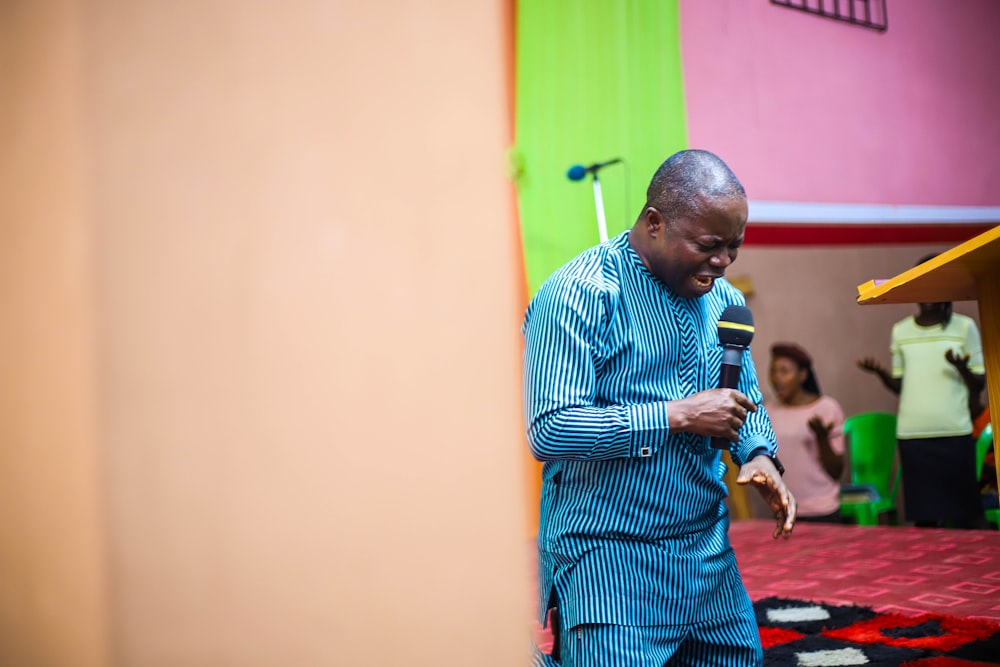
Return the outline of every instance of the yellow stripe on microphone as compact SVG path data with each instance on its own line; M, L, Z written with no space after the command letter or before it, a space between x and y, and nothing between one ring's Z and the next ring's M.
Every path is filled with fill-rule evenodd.
M750 325L727 321L719 321L718 326L719 329L732 329L754 333L754 326Z

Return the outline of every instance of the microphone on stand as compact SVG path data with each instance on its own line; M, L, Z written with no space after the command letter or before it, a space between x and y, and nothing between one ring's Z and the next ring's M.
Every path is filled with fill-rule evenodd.
M577 181L582 180L588 173L596 175L597 171L604 167L619 163L623 161L620 157L608 161L596 163L586 166L578 164L570 167L567 173L568 180Z
M730 305L723 311L718 324L718 333L720 344L724 348L722 364L720 372L719 388L737 388L741 370L743 353L749 345L754 335L754 327L752 313L748 307L736 305ZM712 437L711 446L717 449L730 449L730 442L721 437Z

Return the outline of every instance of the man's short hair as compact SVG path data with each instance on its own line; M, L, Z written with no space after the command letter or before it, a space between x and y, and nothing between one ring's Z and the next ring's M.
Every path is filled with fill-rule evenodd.
M705 150L689 149L676 153L663 162L654 174L647 190L647 206L655 207L669 221L698 214L704 200L728 199L734 197L746 197L745 190L733 172L717 155Z

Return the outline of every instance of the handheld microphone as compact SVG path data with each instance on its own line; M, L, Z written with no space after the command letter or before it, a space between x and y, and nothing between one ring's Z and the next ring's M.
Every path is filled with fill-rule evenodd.
M579 164L571 166L567 173L568 180L577 181L582 180L588 173L595 174L599 169L624 161L620 158L616 158L611 160L592 164L586 167Z
M753 318L750 309L744 306L730 305L723 311L718 324L718 332L720 344L724 347L723 358L720 374L719 388L737 388L741 370L743 353L752 340L754 332ZM711 446L717 449L730 449L730 443L721 437L712 437Z

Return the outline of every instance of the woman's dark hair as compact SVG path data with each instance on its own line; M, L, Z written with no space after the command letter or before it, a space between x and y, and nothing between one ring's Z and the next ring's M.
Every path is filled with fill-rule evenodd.
M953 306L952 302L936 302L935 304L941 312L942 324L942 328L947 328L952 317ZM941 253L931 253L920 258L914 266L918 266L938 256Z
M789 359L793 361L802 369L806 370L806 377L802 384L803 389L818 396L822 395L819 385L812 367L812 360L808 353L801 347L793 343L777 343L772 346L771 353L773 357L780 357Z
M939 305L941 310L942 316L942 327L945 328L949 325L952 316L953 306L952 302L940 302Z

